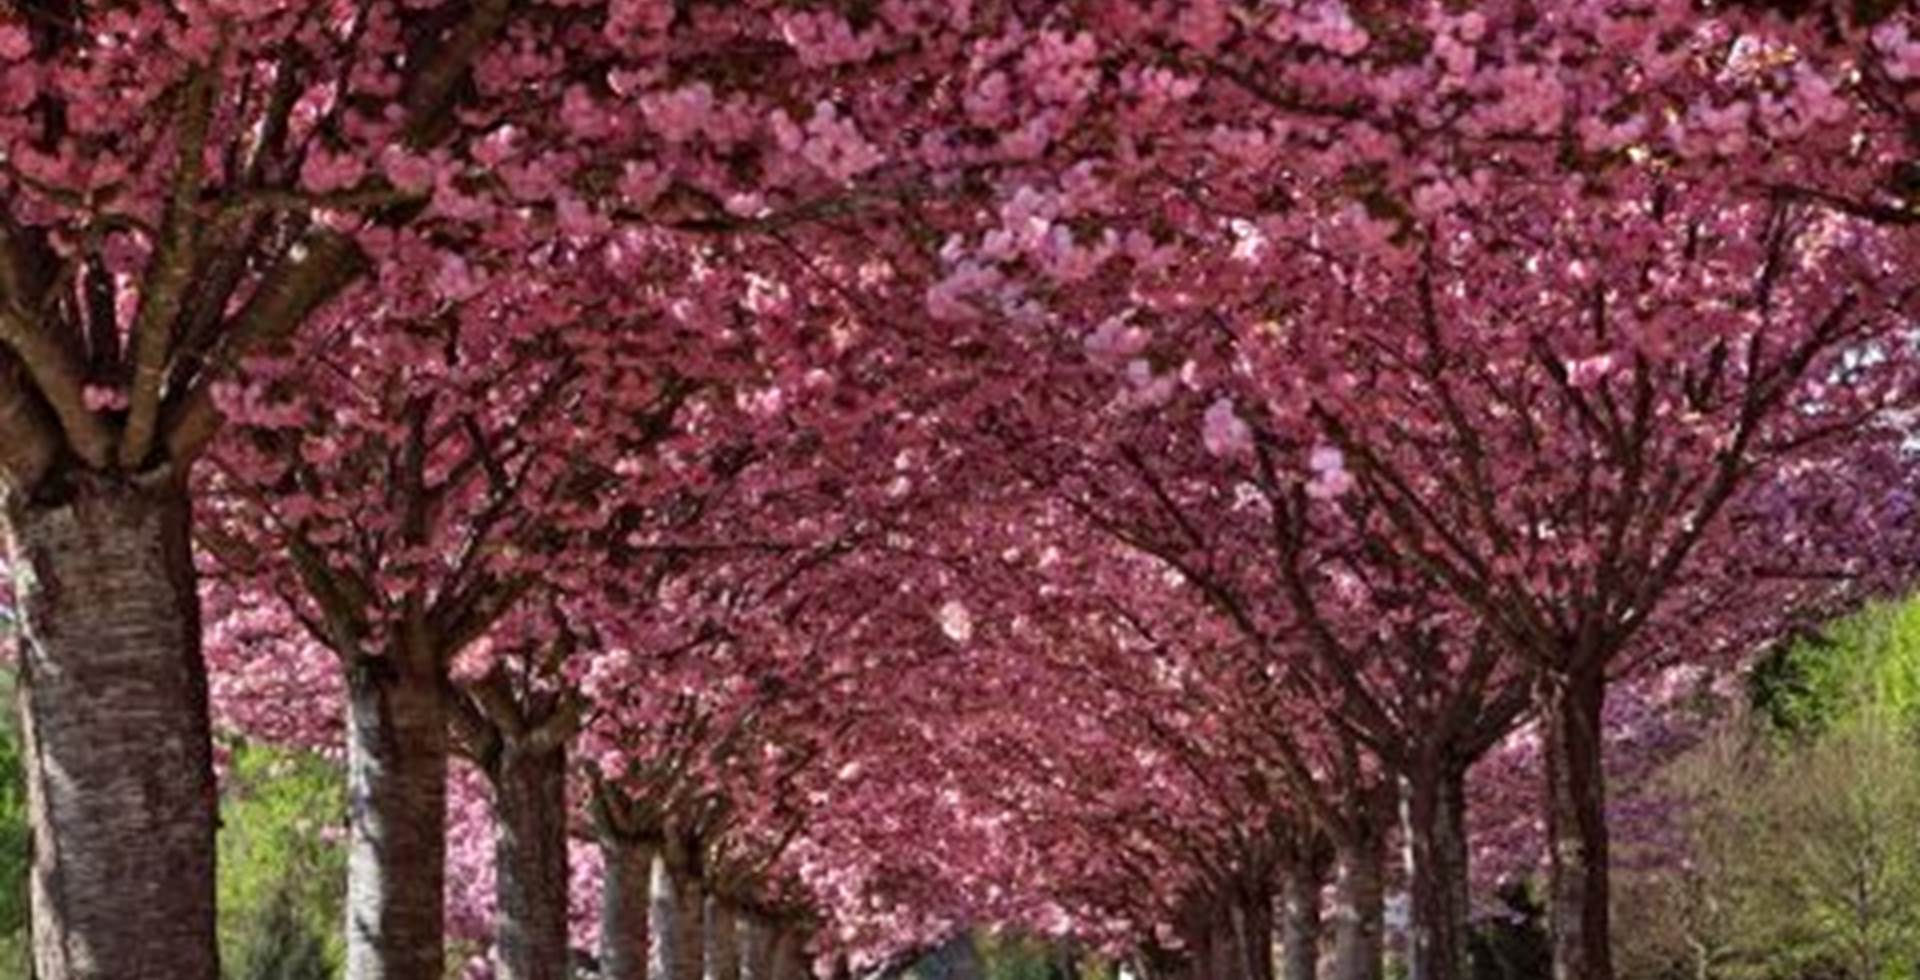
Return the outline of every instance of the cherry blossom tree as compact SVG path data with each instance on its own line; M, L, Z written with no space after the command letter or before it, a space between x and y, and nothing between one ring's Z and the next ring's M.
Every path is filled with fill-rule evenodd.
M1558 975L1608 978L1602 721L1609 681L1748 634L1728 611L1834 601L1756 554L1759 533L1831 562L1835 527L1880 528L1910 511L1880 485L1901 471L1889 420L1907 405L1920 25L1900 4L1659 1L1437 3L886 2L860 5L362 0L111 5L13 0L0 13L0 460L31 753L37 975L212 977L212 782L191 518L235 592L216 601L219 639L258 640L284 672L220 651L222 698L320 684L294 627L342 656L356 794L354 976L424 976L439 969L447 710L482 703L491 735L561 746L572 733L569 666L617 649L664 649L620 630L636 604L595 582L623 516L713 472L705 436L786 425L877 487L1014 471L1111 536L1174 567L1214 617L1205 691L1266 718L1297 805L1335 823L1312 789L1345 764L1348 787L1440 760L1447 779L1409 789L1410 831L1451 820L1460 770L1509 722L1521 677L1533 673L1546 753ZM993 535L933 525L906 545L950 560ZM1458 969L1450 924L1432 933L1434 976ZM1446 888L1415 888L1445 924L1462 904ZM1457 827L1414 872L1454 863ZM501 662L528 681L499 700ZM280 596L284 620L245 604Z
M613 224L675 227L693 234L746 230L783 242L798 222L839 217L930 190L939 175L1045 153L1054 132L1031 128L1017 147L982 146L939 119L954 100L913 98L955 70L968 38L1022 30L1017 13L903 1L854 19L775 1L722 9L625 0L559 7L506 2L149 5L129 7L21 0L0 14L7 120L0 132L4 210L4 447L14 571L32 664L27 685L42 758L60 758L71 783L38 781L42 898L41 973L84 976L132 961L182 976L211 976L211 798L187 529L188 475L224 418L216 387L258 353L282 357L343 292L415 281L386 271L423 251L443 292L463 292L475 270L499 269L558 235L604 236ZM128 773L156 773L167 798L126 805ZM177 732L134 736L111 718L164 718ZM730 68L748 57L768 70L743 78ZM151 893L111 885L108 878L140 880Z
M1124 168L1037 184L1003 211L1001 231L955 243L928 311L962 324L1011 320L1009 345L1033 360L1070 353L1075 338L1113 362L1113 395L1070 406L1103 421L1132 410L1188 418L1194 444L1241 466L1239 486L1276 511L1280 531L1332 519L1332 542L1379 540L1427 608L1468 624L1451 649L1488 649L1544 677L1539 706L1549 720L1557 970L1565 977L1608 977L1603 807L1597 731L1607 678L1679 634L1713 638L1732 624L1707 614L1729 585L1764 590L1734 514L1832 460L1875 454L1902 394L1906 343L1895 331L1912 306L1898 271L1911 265L1903 201L1884 180L1906 163L1907 22L1868 23L1837 7L1796 21L1687 4L1437 6L1375 12L1328 4L1256 14L1215 2L1161 18L1144 11L1113 33L1169 57L1130 118L1141 155ZM1103 234L1109 246L1063 267L1061 247ZM1160 552L1191 547L1175 513L1159 529ZM1298 561L1319 553L1303 541L1280 543ZM1111 483L1085 477L1067 492L1097 493ZM1038 411L1040 432L1066 413Z

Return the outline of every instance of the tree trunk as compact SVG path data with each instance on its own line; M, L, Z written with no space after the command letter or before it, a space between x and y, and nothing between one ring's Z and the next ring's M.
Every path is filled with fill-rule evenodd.
M1206 959L1200 962L1203 976L1220 980L1248 980L1242 972L1243 962L1236 928L1235 913L1230 904L1223 903L1214 907L1213 912L1205 926L1208 939Z
M1221 918L1232 941L1226 944L1233 953L1227 966L1233 976L1247 980L1273 980L1273 888L1267 884L1267 873L1241 881L1230 909Z
M773 980L806 980L810 973L801 936L790 927L780 925L774 931L771 973Z
M1283 980L1317 980L1321 932L1321 900L1326 878L1324 864L1308 857L1284 869L1282 880L1280 940Z
M1384 918L1384 892L1382 868L1382 842L1374 829L1368 829L1338 843L1339 872L1334 913L1335 923L1335 980L1382 980L1384 968L1383 922Z
M650 940L648 974L649 980L676 980L675 969L677 960L676 947L680 931L677 915L678 907L672 884L666 870L664 854L656 858L650 872L649 895Z
M656 865L652 893L653 936L651 980L703 980L705 971L704 922L705 897L703 883L680 862L663 857Z
M1250 980L1274 980L1273 942L1274 938L1273 897L1271 886L1264 876L1260 881L1247 883L1235 908L1236 946L1239 951L1241 975Z
M740 930L742 952L741 965L741 980L772 980L773 944L773 931L765 916L757 912L748 911L742 919Z
M1554 980L1612 980L1609 910L1609 842L1605 819L1605 794L1601 735L1605 688L1604 675L1596 670L1549 678L1542 719L1547 744L1546 759L1550 885L1549 890Z
M729 902L716 898L708 902L705 935L708 980L741 980L741 971L739 915Z
M1174 975L1195 980L1201 980L1219 969L1220 958L1215 953L1222 930L1217 927L1216 906L1209 895L1204 902L1198 894L1185 899L1175 926L1181 944Z
M214 914L216 805L196 585L189 545L190 511L185 492L176 484L148 491L80 476L67 499L49 506L13 493L7 505L12 575L20 627L20 697L32 854L30 880L34 974L41 980L124 977L214 980L219 975Z
M446 706L439 686L435 653L417 639L392 643L392 657L362 656L348 671L348 766L349 844L347 915L347 975L350 980L439 980L445 973L444 900L448 751Z
M600 932L601 973L603 980L647 980L649 936L649 900L654 851L643 844L622 839L610 829L601 827L600 841L604 864Z
M568 818L565 747L534 747L505 739L493 774L496 814L496 947L501 980L571 980L568 911Z
M697 875L669 865L669 875L676 908L675 922L676 928L675 971L677 980L702 980L706 970L705 923L705 894L704 883Z
M1408 980L1464 980L1469 976L1467 945L1469 910L1468 854L1465 827L1465 768L1438 764L1407 775L1403 780L1402 816L1410 900L1410 927L1408 933Z

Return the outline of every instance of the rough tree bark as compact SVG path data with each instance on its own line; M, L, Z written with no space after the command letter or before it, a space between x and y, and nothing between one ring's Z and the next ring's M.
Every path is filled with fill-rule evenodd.
M1218 924L1217 906L1210 895L1193 895L1184 900L1176 928L1181 947L1167 965L1171 975L1189 980L1202 980L1218 969L1222 959L1216 951L1223 933Z
M1284 980L1317 980L1322 927L1321 914L1321 898L1328 877L1325 863L1309 855L1284 867L1281 880L1280 921L1281 975Z
M1334 907L1335 946L1334 969L1335 980L1382 980L1384 968L1384 927L1383 842L1379 834L1369 829L1357 829L1350 836L1336 842L1339 869Z
M349 980L437 980L444 975L444 884L448 760L447 705L439 685L437 651L417 629L393 641L388 656L358 656L348 667L348 749L349 853L347 916L347 971Z
M1547 743L1546 759L1549 853L1549 888L1554 980L1612 980L1609 909L1609 842L1605 819L1605 798L1601 734L1605 689L1604 673L1597 668L1576 673L1549 675L1544 682L1542 723Z
M797 930L787 925L776 925L773 931L771 977L775 980L805 980L809 974L803 941Z
M706 970L705 923L704 919L705 899L704 883L698 875L675 862L668 865L668 877L675 907L674 928L676 934L674 956L675 980L702 980Z
M1274 980L1274 895L1269 876L1263 874L1259 880L1245 882L1234 912L1236 931L1236 945L1239 951L1242 975L1250 980Z
M732 904L722 899L715 898L708 901L705 933L707 980L741 980L741 932L738 912Z
M648 952L648 980L676 980L677 946L681 931L678 921L678 904L671 881L667 873L664 856L657 856L650 871L648 897L651 941Z
M1409 774L1402 782L1403 837L1409 885L1408 980L1465 980L1469 975L1467 940L1469 915L1468 853L1465 826L1465 766L1441 763Z
M1242 971L1243 964L1236 926L1236 911L1230 903L1221 903L1215 907L1207 927L1208 946L1206 958L1198 962L1200 976L1225 980L1247 980Z
M626 839L603 823L599 831L599 840L603 857L600 952L602 980L648 980L649 904L654 849L639 842Z
M773 931L766 914L750 909L744 913L740 926L741 948L741 980L772 980L773 942Z
M189 548L190 512L185 491L175 483L150 488L78 474L55 501L8 494L6 513L20 633L20 698L32 838L31 893L34 973L42 980L143 977L213 980L219 975L214 922L215 796L195 578Z
M705 971L704 916L705 901L704 888L688 848L669 841L655 867L651 901L653 932L650 973L651 980L703 980Z
M550 745L510 738L504 740L490 776L494 785L497 820L496 845L497 948L502 980L569 980L568 882L568 810L566 792L566 753L564 743Z

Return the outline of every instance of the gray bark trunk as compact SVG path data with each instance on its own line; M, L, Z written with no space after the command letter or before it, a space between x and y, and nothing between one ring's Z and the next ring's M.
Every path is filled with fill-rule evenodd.
M1402 816L1410 902L1410 927L1408 933L1408 980L1464 980L1469 976L1467 943L1469 912L1468 854L1465 821L1465 771L1463 767L1433 766L1403 779Z
M503 980L570 980L568 919L568 813L566 791L566 753L564 747L543 749L517 744L509 738L502 747L493 777L497 823L496 840L497 954Z
M1283 980L1317 980L1322 927L1321 902L1326 877L1323 865L1309 859L1285 870L1282 878L1280 942Z
M1175 925L1181 948L1174 964L1175 976L1197 980L1201 980L1219 967L1215 949L1220 934L1216 926L1216 907L1209 896L1194 895L1186 900Z
M677 906L671 882L667 875L664 856L656 856L649 877L649 898L650 944L648 952L648 980L674 980L675 948L679 931L676 916Z
M1339 866L1334 913L1335 927L1335 980L1382 980L1384 969L1383 921L1384 917L1383 854L1380 840L1371 834L1363 834L1358 839L1339 842Z
M705 921L705 883L696 875L669 864L668 874L675 906L675 920L674 980L702 980L706 968Z
M6 513L20 632L20 700L31 834L32 961L39 980L139 977L215 980L218 974L214 909L216 816L204 661L201 656L198 602L189 545L190 513L185 494L176 485L148 491L79 476L69 498L53 506L13 496Z
M1248 980L1241 969L1243 965L1235 929L1234 912L1230 905L1224 903L1214 907L1208 925L1207 957L1203 964L1203 975L1221 980Z
M806 958L802 940L797 932L791 928L782 926L775 929L773 942L772 967L772 980L806 980L810 973Z
M741 980L772 980L773 930L765 917L758 913L749 911L744 915L740 929L742 953L741 964Z
M1270 884L1264 879L1250 884L1245 888L1235 909L1236 945L1239 951L1241 974L1251 980L1274 980L1274 899Z
M440 691L434 652L417 642L396 642L389 657L365 656L348 670L348 770L349 838L347 918L347 975L350 980L440 980L447 968L444 946L444 892L448 751L446 706Z
M716 898L708 902L705 936L708 980L741 980L740 933L738 912L730 903Z
M1597 673L1549 679L1541 725L1547 742L1546 763L1548 812L1550 929L1553 938L1553 980L1612 980L1610 929L1609 837L1605 822L1605 796L1601 733L1605 688L1604 676Z
M600 839L604 865L602 884L600 955L602 980L647 980L649 936L649 898L654 850L641 844L622 840L603 827Z
M681 869L676 863L662 858L654 868L651 906L653 921L650 977L654 980L703 980L705 968L704 929L704 887L698 876Z

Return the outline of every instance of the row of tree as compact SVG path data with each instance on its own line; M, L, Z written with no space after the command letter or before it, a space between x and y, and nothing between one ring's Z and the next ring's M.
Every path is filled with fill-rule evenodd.
M559 976L569 957L569 833L591 812L605 843L601 946L616 975L637 975L641 942L697 965L703 889L807 932L817 964L885 957L982 915L1135 950L1165 975L1261 976L1275 889L1301 895L1282 928L1308 929L1329 851L1337 869L1336 968L1344 980L1379 976L1384 851L1398 825L1412 856L1413 973L1424 980L1463 975L1470 890L1469 775L1528 716L1541 780L1489 784L1506 809L1543 816L1556 978L1611 980L1606 732L1657 718L1659 697L1608 693L1677 662L1709 670L1908 571L1917 22L1900 4L1496 1L1473 5L947 2L376 0L132 4L10 0L0 30L0 457L27 738L37 976L216 975L214 724L344 753L350 814L345 959L354 979L436 977L446 961L449 773L456 755L476 765L494 833L494 960L514 980ZM678 920L628 917L654 855L666 867ZM1017 758L1026 780L996 787L969 758Z

